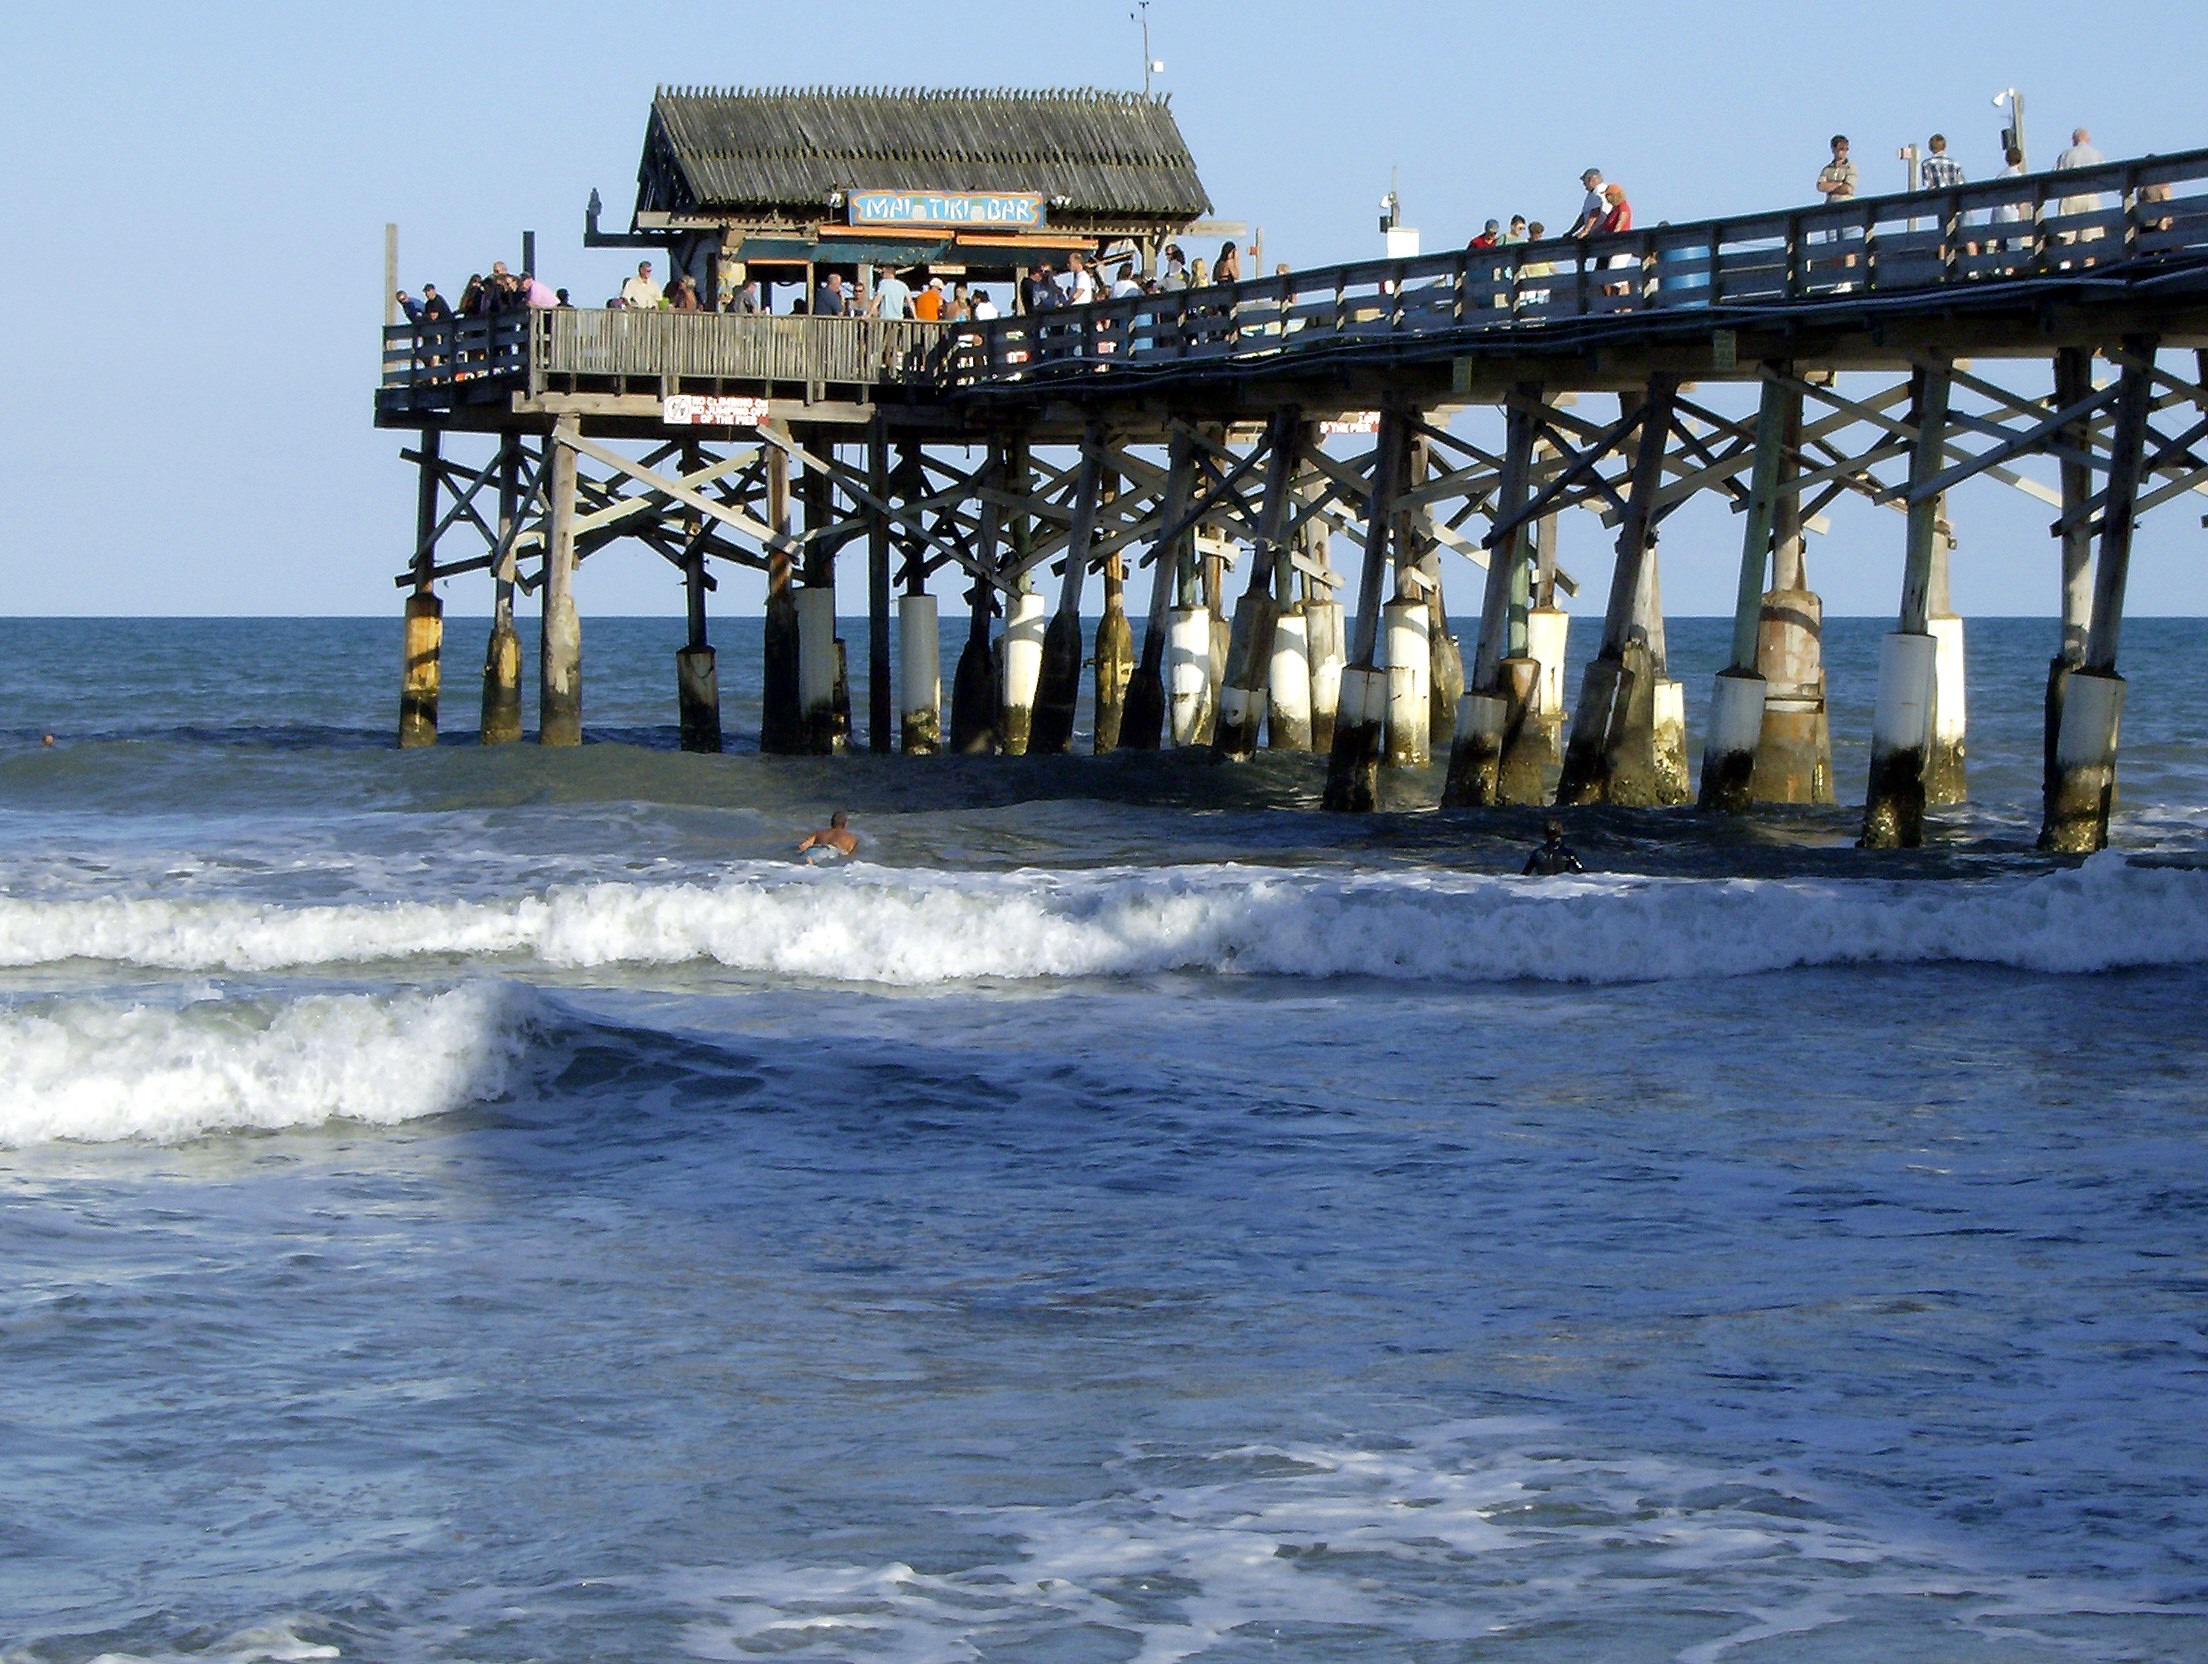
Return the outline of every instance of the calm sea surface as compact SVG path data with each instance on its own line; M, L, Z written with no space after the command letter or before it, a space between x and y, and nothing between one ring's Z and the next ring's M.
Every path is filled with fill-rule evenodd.
M2034 854L2046 621L1970 623L1971 806L1941 813L1923 852L1854 851L1860 810L1576 815L1585 880L1514 878L1540 812L1437 813L1434 778L1394 781L1390 813L1322 816L1323 760L759 758L756 623L721 631L730 756L675 750L672 620L585 619L586 748L472 745L481 620L449 622L446 745L397 753L395 621L0 621L0 1662L776 1660L800 1664L1295 1660L2192 1660L2208 1647L2208 623L2132 621L2117 850L2079 865ZM1859 805L1880 623L1828 628L1840 792ZM1671 657L1699 717L1727 627L1675 621ZM792 865L791 842L842 806L866 844L843 871Z

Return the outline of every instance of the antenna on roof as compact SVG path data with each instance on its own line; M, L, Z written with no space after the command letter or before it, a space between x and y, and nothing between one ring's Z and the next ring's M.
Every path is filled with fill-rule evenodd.
M1163 61L1152 59L1148 19L1148 12L1152 0L1138 0L1138 11L1130 14L1130 20L1139 20L1142 34L1143 69L1143 95L1146 100L1152 95L1152 74L1162 74L1166 70Z

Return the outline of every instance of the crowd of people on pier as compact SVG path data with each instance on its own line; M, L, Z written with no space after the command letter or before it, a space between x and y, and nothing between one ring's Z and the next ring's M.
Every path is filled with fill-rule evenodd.
M1189 257L1177 241L1165 244L1154 273L1143 274L1131 258L1105 264L1077 250L1066 254L1063 270L1042 259L1020 277L1008 305L1032 315L1106 299L1123 299L1234 283L1246 276L1238 243L1226 241L1213 261ZM788 310L812 315L955 323L999 318L1002 308L987 286L925 269L883 266L865 289L831 268L793 297ZM396 301L413 324L434 324L519 310L570 306L568 290L550 288L530 272L513 273L501 260L487 274L472 274L456 302L426 283L418 297L398 290ZM760 282L732 264L716 297L701 297L697 278L682 273L664 287L655 279L653 263L645 260L606 304L611 309L756 313L770 309ZM1635 210L1625 187L1591 166L1580 175L1581 202L1563 237L1584 241L1633 230ZM1905 148L1914 186L1946 191L1966 184L1966 172L1942 134L1932 133L1923 149ZM1848 202L1860 194L1861 176L1847 136L1835 134L1826 161L1813 178L1816 196L1827 204ZM1550 235L1544 223L1516 213L1506 221L1490 217L1465 245L1473 252L1540 243ZM2053 165L2060 171L2098 166L2105 160L2081 126ZM1990 210L1986 244L2001 248L2000 224L2025 218L2021 203L2003 203ZM2012 143L2005 148L1999 178L2024 174L2024 155ZM2060 214L2087 214L2099 199L2085 195L2059 199ZM1515 266L1520 284L1552 274L1553 265L1521 261ZM1518 305L1547 298L1539 286L1521 292ZM2064 242L2095 240L2098 230L2063 234ZM2169 186L2145 189L2149 201L2167 199ZM1609 263L1628 267L1633 257L1620 254Z
M458 318L488 317L511 311L572 306L567 289L552 289L529 272L512 273L504 261L495 261L490 274L471 274L457 302L446 300L435 284L425 283L418 297L400 289L394 298L411 323L418 325L450 322Z

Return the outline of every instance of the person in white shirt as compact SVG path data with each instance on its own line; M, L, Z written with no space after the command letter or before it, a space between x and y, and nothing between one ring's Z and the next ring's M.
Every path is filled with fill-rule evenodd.
M912 291L894 270L885 270L875 283L873 297L868 309L871 315L888 320L907 319L911 314Z
M988 321L1000 316L999 310L987 290L977 288L973 293L971 308L971 317L977 321Z
M1139 295L1141 291L1140 285L1134 280L1132 263L1123 263L1118 270L1110 292L1111 298L1118 299Z
M646 261L639 264L636 275L623 284L620 296L623 306L633 309L656 310L662 305L663 290L652 278L652 262Z
M2071 145L2058 156L2055 165L2057 172L2100 166L2105 162L2104 156L2092 145L2090 132L2081 126L2073 131ZM2081 194L2061 198L2058 211L2065 217L2092 213L2101 206L2098 194ZM2104 233L2098 227L2079 232L2067 231L2061 234L2061 241L2098 240Z
M1080 305L1095 301L1099 297L1095 276L1081 253L1075 252L1069 257L1068 278L1068 304Z

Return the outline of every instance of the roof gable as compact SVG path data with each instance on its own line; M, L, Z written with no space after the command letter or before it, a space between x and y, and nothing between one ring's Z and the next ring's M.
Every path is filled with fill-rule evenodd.
M661 87L655 95L639 177L638 211L799 210L824 207L832 194L860 188L904 191L1037 192L1051 200L1054 218L1183 221L1209 212L1210 204L1165 97L1088 89L1058 92L951 90L718 89Z

